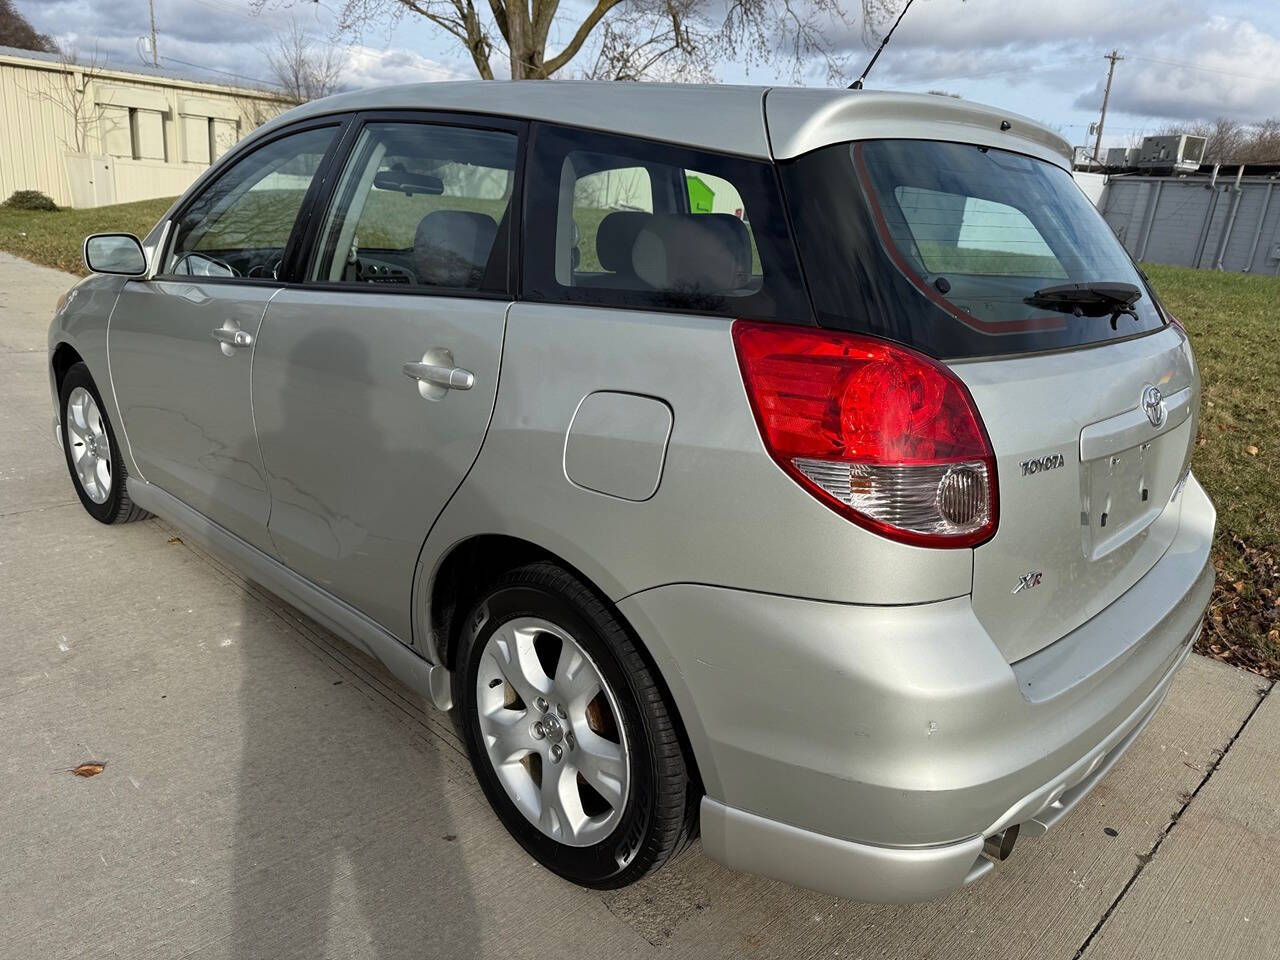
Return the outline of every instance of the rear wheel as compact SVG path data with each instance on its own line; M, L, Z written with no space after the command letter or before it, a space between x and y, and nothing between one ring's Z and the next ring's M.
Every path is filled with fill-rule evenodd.
M551 563L535 563L508 573L486 592L464 625L454 677L454 701L471 762L490 802L512 835L544 866L578 884L601 888L624 886L660 866L687 847L695 834L698 792L688 770L673 716L653 673L612 611L576 578Z
M95 519L103 523L128 522L150 516L130 501L125 484L126 475L115 433L105 413L100 395L84 363L76 363L66 372L60 390L60 416L64 453L71 478L84 508Z

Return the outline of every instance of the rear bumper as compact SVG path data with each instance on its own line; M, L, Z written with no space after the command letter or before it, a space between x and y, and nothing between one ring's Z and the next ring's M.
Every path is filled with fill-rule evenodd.
M834 838L754 815L704 796L700 810L704 848L712 858L734 869L761 874L827 893L867 902L902 903L936 899L976 880L995 868L995 862L982 855L983 835L954 843L923 847L885 847ZM1020 837L1040 835L1055 825L1089 792L1134 741L1162 703L1177 670L1191 650L1190 637L1177 661L1140 709L1106 740L1061 776L1041 786L1020 807L1020 825Z
M1071 634L1016 664L1007 663L974 615L967 597L901 608L839 605L693 585L671 585L628 597L619 605L655 656L684 719L707 792L702 808L704 846L713 857L731 866L856 899L897 902L934 898L983 875L992 865L980 856L983 837L1018 823L1024 837L1049 829L1077 803L1125 750L1155 711L1189 651L1213 585L1208 558L1216 515L1194 478L1184 490L1179 534L1161 560L1122 597Z

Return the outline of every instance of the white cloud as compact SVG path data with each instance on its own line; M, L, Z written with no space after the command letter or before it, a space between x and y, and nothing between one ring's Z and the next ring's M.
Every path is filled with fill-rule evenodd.
M287 28L290 11L270 10L255 16L246 6L226 0L166 0L158 9L160 68L167 72L221 82L271 85L273 76L264 51L272 46L275 33ZM81 60L96 59L101 65L133 70L151 63L143 57L139 39L150 34L146 3L98 3L93 0L25 0L22 10L39 30L50 33L65 49L74 49ZM347 65L340 82L344 89L421 81L448 80L472 76L474 71L429 58L404 47L379 48L359 43L339 48ZM318 23L313 28L317 44L327 42L328 31ZM299 22L311 26L305 16Z
M1211 118L1223 113L1247 122L1280 113L1280 1L1256 0L917 0L872 75L872 87L940 88L995 102L1080 130L1100 104L1106 64L1101 55L1115 46L1128 58L1117 66L1111 110L1130 119L1108 120L1108 131L1173 119ZM262 50L293 15L325 39L335 28L332 7L305 3L252 16L245 0L156 0L163 69L197 75L200 67L223 71L202 76L234 83L227 73L260 80L271 80ZM363 42L345 48L348 67L341 81L347 87L475 77L474 68L456 43L418 17L408 16L370 31ZM116 0L19 0L23 11L38 29L76 46L83 57L96 50L116 67L139 67L138 39L149 33L146 2ZM856 25L829 35L856 75L869 56ZM716 74L750 82L787 81L761 66L746 76L729 61L716 66ZM581 11L583 0L564 0L566 15ZM810 82L824 83L822 71L810 72ZM850 11L857 11L857 0L842 0ZM372 38L376 34L388 44L384 50Z
M1113 46L1128 58L1118 65L1111 100L1112 111L1140 118L1196 119L1226 114L1247 122L1280 113L1280 5L1239 4L1224 0L922 0L910 12L874 71L875 86L935 86L963 91L965 83L989 80L1002 86L1044 90L1047 98L1071 104L1075 109L1093 111L1101 103L1106 64L1101 55ZM859 65L867 57L857 31L847 31L836 39Z
M1149 38L1179 31L1204 19L1203 9L1209 0L1064 0L923 0L913 7L891 43L895 45L969 51L1046 46L1060 48L1079 42L1109 43L1117 39Z
M1123 83L1115 85L1112 98L1113 109L1133 115L1193 119L1225 115L1247 122L1280 115L1280 39L1247 23L1216 16L1180 36L1177 43L1152 51L1149 55L1137 54L1117 67L1124 70ZM1091 106L1101 100L1101 83L1096 89L1080 95L1076 105Z
M378 49L358 44L346 49L346 67L340 81L344 87L353 89L423 81L442 81L474 78L474 70L468 71L455 64L449 64L427 58L413 51L402 48Z

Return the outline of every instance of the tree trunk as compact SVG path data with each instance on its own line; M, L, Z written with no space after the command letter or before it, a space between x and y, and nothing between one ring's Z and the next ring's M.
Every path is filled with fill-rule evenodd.
M508 8L509 13L508 32L508 41L510 57L510 72L512 80L525 79L525 41L522 28L521 19L514 3L509 3Z
M535 76L534 61L531 48L532 33L526 0L508 0L506 7L508 16L507 34L510 56L510 68L511 78L515 80L525 79Z

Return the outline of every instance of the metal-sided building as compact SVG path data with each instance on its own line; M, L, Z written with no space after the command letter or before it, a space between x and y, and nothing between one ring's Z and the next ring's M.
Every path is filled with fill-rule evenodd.
M41 190L61 205L85 207L177 195L226 150L254 128L292 105L276 92L193 80L146 68L121 70L68 61L54 54L0 47L0 201L16 190Z

